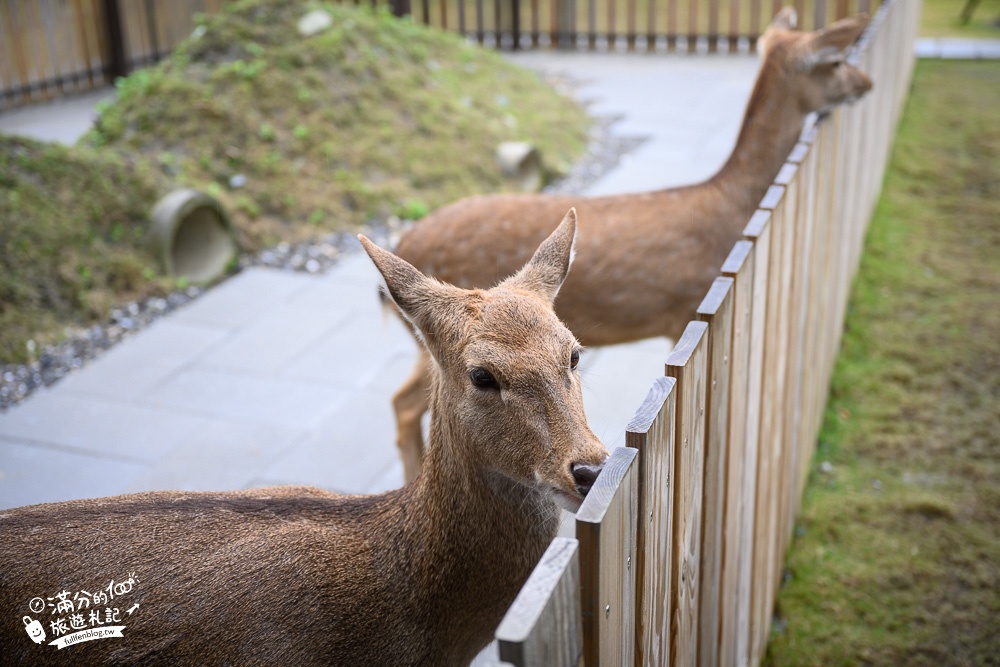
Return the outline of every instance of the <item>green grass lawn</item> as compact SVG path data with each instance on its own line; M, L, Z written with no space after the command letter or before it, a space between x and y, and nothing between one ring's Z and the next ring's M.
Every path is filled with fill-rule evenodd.
M960 19L966 0L923 0L923 8L920 31L921 36L937 37L1000 38L1000 0L981 0L967 23L963 23Z
M1000 62L921 61L918 65L854 290L824 426L787 566L788 575L777 602L776 619L766 662L770 665L1000 665L1000 268Z

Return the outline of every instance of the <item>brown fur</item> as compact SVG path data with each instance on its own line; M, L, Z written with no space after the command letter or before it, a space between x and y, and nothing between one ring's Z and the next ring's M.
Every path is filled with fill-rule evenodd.
M465 291L427 279L408 264L362 239L398 304L421 331L434 358L431 428L425 470L412 485L376 496L338 496L313 488L285 487L224 493L160 492L32 506L0 512L0 654L4 665L454 665L467 664L484 645L558 528L557 499L572 505L582 500L571 471L573 464L601 465L607 453L585 423L578 377L568 361L577 341L553 314L551 302L568 269L576 218L571 213L519 274L490 291ZM31 642L20 620L25 614L41 621L51 642L50 612L32 613L28 601L65 591L91 590L134 573L139 580L134 592L121 603L125 638L105 638L61 649ZM501 383L498 391L472 386L471 367L486 367ZM134 601L141 605L132 617L123 613Z
M812 34L790 31L795 12L780 13L762 38L763 61L746 112L737 144L729 160L715 176L700 184L639 194L596 197L529 195L492 195L467 198L438 210L403 236L396 253L428 274L462 287L487 287L515 272L545 235L545 222L573 205L581 214L576 263L556 301L557 314L586 346L623 343L656 336L679 337L801 133L807 115L859 97L872 87L869 78L847 63L822 62L806 67L818 56L838 55L855 40L868 22L864 16L843 20ZM394 396L399 446L408 480L419 471L422 454L421 417L427 408L427 359L421 356L410 378Z

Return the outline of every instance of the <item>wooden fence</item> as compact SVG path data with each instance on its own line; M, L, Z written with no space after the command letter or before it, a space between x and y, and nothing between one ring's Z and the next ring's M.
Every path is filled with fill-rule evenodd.
M192 32L197 12L217 12L225 0L0 0L0 109L29 104L105 86L134 69L155 62L168 53Z
M541 47L708 51L750 50L776 10L785 4L796 7L802 29L813 29L841 17L872 9L879 0L412 0L342 0L346 2L387 5L397 14L412 13L414 21L457 32L472 40L502 48ZM225 0L0 0L0 109L39 102L51 98L105 86L134 69L160 60L193 31L195 13L217 13Z
M626 431L626 448L616 449L576 517L576 540L561 538L553 543L496 632L502 660L515 665L576 665L581 655L585 665L759 665L766 648L774 600L822 418L853 277L857 269L868 222L878 196L896 125L910 79L920 3L915 0L886 0L851 57L875 80L875 88L859 105L838 109L805 133L748 224L690 324L666 360L664 377L656 380Z
M797 9L801 28L811 30L823 26L836 19L877 8L877 0L413 0L377 0L391 3L396 12L411 13L416 21L443 29L453 30L481 44L491 44L499 48L547 47L660 51L744 51L753 49L757 38L777 11L787 5Z

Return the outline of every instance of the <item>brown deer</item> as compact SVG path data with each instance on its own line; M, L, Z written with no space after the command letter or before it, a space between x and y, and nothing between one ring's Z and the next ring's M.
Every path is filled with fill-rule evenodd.
M795 12L789 8L779 13L761 38L762 63L733 153L718 173L701 184L646 193L588 198L529 194L476 196L448 205L421 221L403 236L395 252L428 274L462 287L488 287L516 270L545 233L545 221L573 205L582 213L575 267L557 298L557 314L586 346L601 346L660 336L677 340L799 137L809 114L856 100L873 86L866 74L844 61L844 51L867 26L867 16L847 18L815 32L794 32ZM423 453L421 419L428 407L429 359L422 353L411 376L392 398L397 420L397 440L408 481L419 471Z
M310 487L281 487L222 493L159 492L31 506L0 512L0 654L3 664L50 665L167 664L172 665L466 665L487 641L558 528L560 506L576 509L601 469L608 452L586 425L577 371L579 343L553 313L552 303L569 269L576 221L572 210L520 271L491 290L463 290L426 277L404 261L361 238L397 306L419 332L433 360L430 433L423 472L411 485L377 496L340 496ZM90 632L125 626L120 637L94 639L58 649L47 643L76 632L81 624Z

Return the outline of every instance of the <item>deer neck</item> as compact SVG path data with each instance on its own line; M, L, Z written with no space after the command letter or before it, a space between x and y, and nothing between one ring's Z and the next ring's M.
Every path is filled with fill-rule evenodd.
M795 96L788 88L786 78L766 62L762 66L749 101L735 148L725 164L709 183L720 190L723 197L737 206L746 215L737 219L741 227L757 207L801 135L806 116L793 101Z
M466 434L432 392L430 403L431 423L421 474L403 491L412 490L407 541L412 546L407 555L416 588L421 591L424 607L434 614L440 633L427 638L429 652L442 658L441 663L468 663L473 655L451 655L449 651L475 637L484 646L558 529L559 512L554 503L540 492L476 465L468 453L475 451L473 438Z
M431 424L422 472L417 481L417 495L427 508L436 529L442 534L459 534L468 546L468 557L473 558L479 555L478 549L482 547L489 560L497 561L496 542L507 537L520 541L543 543L542 551L557 531L559 511L549 498L534 488L516 482L481 465L471 454L477 450L474 434L465 433L452 412L432 397L430 403ZM513 562L521 558L515 548L505 548ZM473 543L472 537L483 538L484 544ZM511 563L502 563L502 567L515 566Z

